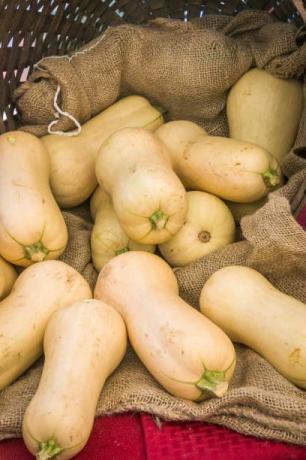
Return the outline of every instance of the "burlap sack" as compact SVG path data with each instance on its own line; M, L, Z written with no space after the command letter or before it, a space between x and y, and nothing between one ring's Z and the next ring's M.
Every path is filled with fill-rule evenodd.
M47 134L48 129L53 132L75 128L79 122L84 122L114 102L118 97L137 93L166 108L170 119L186 118L196 122L207 129L210 134L227 135L224 109L227 91L238 78L252 66L266 69L275 75L284 78L301 75L304 71L306 59L306 44L298 46L296 29L293 25L277 22L265 12L244 11L234 18L223 16L207 16L192 23L175 20L157 19L147 26L125 25L109 27L103 35L70 56L45 58L36 65L37 70L15 93L16 103L22 115L23 129L39 135Z
M247 12L233 19L225 17L209 17L192 25L181 24L176 21L159 21L160 26L155 25L153 30L126 26L120 31L136 36L149 68L156 60L156 53L160 55L166 37L172 40L170 62L161 60L156 71L158 77L176 64L177 75L189 60L176 59L175 51L188 50L199 69L203 65L196 60L203 60L210 70L195 71L197 86L190 81L186 91L182 81L176 86L172 84L169 95L163 88L163 81L157 87L152 80L148 79L148 97L151 90L159 103L170 109L171 116L187 117L210 124L211 131L226 132L226 122L222 115L226 90L235 79L229 72L221 73L224 47L235 44L233 56L239 56L235 78L255 63L283 76L297 76L306 66L305 47L298 48L294 42L295 31L292 25L275 24L265 14ZM196 403L171 396L152 378L133 352L129 350L121 365L107 381L97 406L97 415L128 411L145 411L169 420L200 420L224 425L245 434L306 445L306 392L296 387L283 377L266 361L247 347L236 345L238 361L236 370L228 392L224 397ZM283 188L270 194L268 203L253 215L242 219L241 226L244 239L210 255L187 267L175 270L182 297L195 307L198 306L199 293L206 279L217 269L230 264L243 264L259 270L279 289L306 302L306 234L293 216L302 198L301 191L306 181L306 159L290 152L283 169L289 181ZM14 383L0 393L0 439L20 435L22 416L39 382L42 359ZM89 243L91 223L87 204L64 214L69 229L69 243L62 259L77 269L94 286L97 274L92 266ZM33 82L21 98L19 102L30 101L28 94L36 95L25 119L34 124L32 109L40 107L41 96L39 92L43 85L47 102L51 100L56 86L55 77L49 81ZM62 99L62 107L73 112L80 119L86 119L92 112L81 111L72 104L76 102L73 88L69 88L69 97ZM306 106L296 141L295 148L306 146ZM201 105L194 99L195 111L190 113L192 105L185 96L189 93L201 97ZM52 118L52 112L45 111L44 125L36 126L42 133ZM150 47L146 53L143 37L148 33L150 37ZM172 47L183 36L184 47L179 49ZM111 37L119 37L113 28L107 36L112 46ZM206 38L202 43L205 53L199 51L202 34ZM61 119L61 129L67 128L67 120ZM136 75L137 65L133 78L140 84L140 77ZM127 48L121 48L122 56L127 56ZM163 38L155 51L157 37ZM84 85L83 90L89 95L89 86ZM56 61L48 60L48 66L54 66ZM98 105L90 105L91 110L98 110ZM132 39L131 49L138 49ZM205 77L211 85L203 86ZM136 85L131 91L140 94ZM206 56L208 42L211 54ZM113 74L108 63L109 76ZM182 99L178 92L183 88ZM251 49L252 59L247 56ZM229 79L224 83L224 74ZM189 33L192 38L188 44Z

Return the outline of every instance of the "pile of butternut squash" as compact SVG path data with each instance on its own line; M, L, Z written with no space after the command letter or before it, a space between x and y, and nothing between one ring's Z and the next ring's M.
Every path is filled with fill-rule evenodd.
M180 298L177 282L172 267L187 265L235 241L236 221L264 204L268 194L282 184L281 164L295 137L303 104L301 82L278 80L260 69L251 69L230 90L226 109L231 137L210 136L204 129L188 120L165 121L161 112L142 96L126 96L83 125L79 135L49 135L40 139L23 131L11 131L0 136L0 390L9 385L23 373L44 353L45 359L40 384L25 413L23 421L23 437L28 448L37 459L70 459L85 446L92 429L97 401L106 381L124 358L128 340L147 370L172 396L197 402L212 396L221 397L226 393L235 370L236 358L233 342L240 342L257 351L293 384L306 389L306 344L301 325L306 323L306 305L276 289L259 272L243 266L231 266L216 271L202 288L199 312ZM99 276L93 293L84 277L74 269L58 259L67 246L68 234L61 210L80 205L89 199L93 224L91 236L92 259ZM274 329L269 329L273 317Z

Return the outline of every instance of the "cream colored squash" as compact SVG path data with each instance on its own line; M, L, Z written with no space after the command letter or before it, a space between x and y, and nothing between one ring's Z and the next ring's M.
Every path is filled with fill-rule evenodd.
M25 267L35 262L47 259L57 259L63 252L67 244L68 234L64 219L49 187L50 165L48 153L40 139L31 134L20 131L11 131L0 136L0 253L7 260L17 265Z
M72 267L61 261L48 260L35 264L27 268L21 273L16 281L10 294L0 303L0 390L4 388L11 383L35 362L42 353L42 345L45 328L50 317L53 312L73 302L92 297L91 290L85 279Z
M294 143L304 103L302 82L297 80L288 80L276 78L265 70L254 68L245 73L231 88L228 95L226 109L231 138L257 144L270 152L281 164Z
M106 380L119 364L125 354L127 343L127 337L125 325L120 315L110 306L100 301L91 299L77 302L63 308L51 315L46 329L44 339L44 350L45 358L42 375L37 389L26 410L23 420L23 438L28 449L39 460L55 459L62 460L73 458L83 449L87 442L93 426L97 402Z
M10 264L4 259L0 256L0 300L1 300L8 295L12 288L12 287L16 280L18 275L14 267Z
M306 342L305 338L306 312L306 305L294 298L276 289L265 277L255 270L244 266L228 266L215 272L205 283L200 296L200 308L203 314L225 331L232 340L246 345L253 349L268 361L285 377L299 387L306 389Z
M172 169L168 152L154 134L143 128L126 128L116 132L101 146L96 163L96 175L99 183L111 197L112 203L116 214L123 229L130 239L142 244L157 244L169 240L183 225L187 210L187 202L185 188Z
M131 251L120 255L107 263L100 272L94 292L95 297L114 306L126 322L130 344L147 369L168 392L175 396L191 400L199 400L209 396L221 396L225 394L235 367L235 353L233 345L223 331L189 305L179 296L177 280L170 266L159 256L147 252Z
M265 196L281 182L281 172L276 160L267 151L256 145L224 137L203 135L196 138L187 148L182 156L178 158L178 166L174 168L187 189L205 191L227 200L244 203L253 202L258 200Z
M155 134L165 146L170 155L174 171L180 176L183 171L181 171L180 165L185 152L188 148L198 137L208 135L206 131L194 122L183 120L175 120L163 124L155 130Z
M124 252L131 250L142 250L151 252L155 252L155 245L150 245L140 244L129 239L121 226L117 216L113 208L110 198L103 189L99 185L93 195L90 202L91 206L91 215L95 222L94 223L91 234L91 250L93 263L97 271L98 271L112 258Z
M187 196L188 210L186 220L182 228L168 241L159 245L159 250L168 263L174 266L183 266L193 262L214 251L220 249L233 242L235 238L235 223L232 215L229 209L221 199L208 193L199 191L188 191Z
M100 145L113 133L119 129L126 127L143 127L149 130L153 131L163 123L163 116L159 109L155 108L144 97L133 95L121 99L87 122L82 126L80 134L75 136L59 135L48 135L41 138L48 150L51 162L51 187L58 204L63 208L70 208L78 205L85 201L93 192L98 184L95 175L95 163Z

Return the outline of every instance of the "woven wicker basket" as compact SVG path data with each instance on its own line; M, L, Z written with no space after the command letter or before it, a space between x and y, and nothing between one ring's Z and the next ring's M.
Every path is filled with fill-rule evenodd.
M202 16L209 13L232 15L246 8L252 8L266 10L271 14L283 21L295 22L299 27L305 27L306 17L306 0L285 0L281 1L251 0L232 0L216 1L194 0L190 1L178 0L31 0L0 0L0 79L0 133L14 129L19 126L19 116L12 99L13 91L22 81L26 80L34 64L43 57L51 55L62 55L73 51L80 46L88 42L101 33L110 24L114 25L123 22L142 23L155 17L169 17L187 20L192 17Z

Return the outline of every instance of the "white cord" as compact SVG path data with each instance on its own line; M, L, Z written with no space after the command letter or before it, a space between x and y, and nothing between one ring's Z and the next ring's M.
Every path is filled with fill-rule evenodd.
M58 84L56 92L54 96L53 104L56 111L55 116L56 119L49 123L48 128L48 133L53 134L67 136L75 136L80 134L82 129L80 122L72 115L67 112L65 112L59 107L58 102L58 97L61 90L60 85ZM106 33L104 33L93 45L88 48L83 49L85 50L75 52L72 56L65 55L57 56L51 56L44 58L40 60L35 64L34 63L34 68L42 71L46 70L38 65L45 59L59 59L66 58L70 63L74 56L81 54L86 54L86 52L90 51L96 47L105 37ZM58 123L60 115L64 116L70 119L75 124L76 128L74 131L65 132L63 131L53 131L52 127Z
M48 126L48 133L50 134L54 134L66 136L75 136L81 133L81 126L77 119L67 112L64 112L59 106L57 100L61 89L59 84L57 88L54 98L54 107L56 111L55 117L58 118L60 114L61 115L65 116L74 122L75 125L77 129L73 131L66 132L62 131L52 131L52 127L56 124L57 124L59 120L57 119L51 122Z

